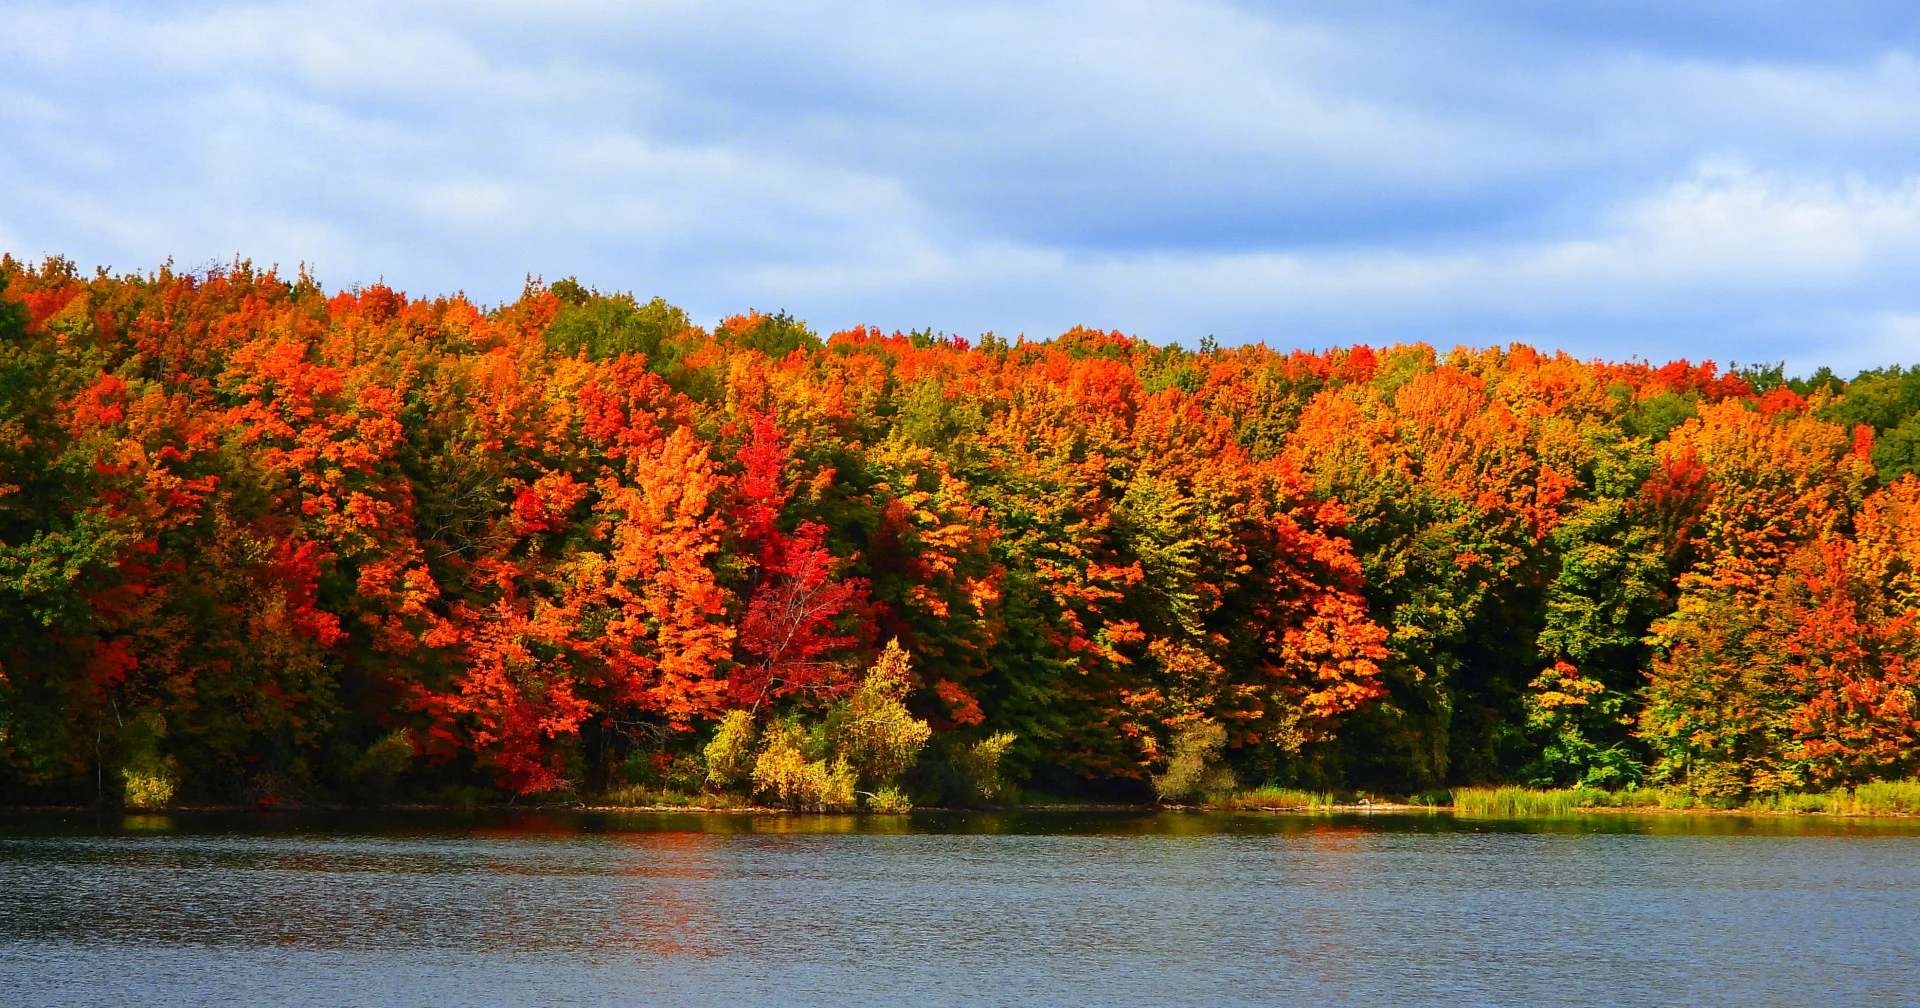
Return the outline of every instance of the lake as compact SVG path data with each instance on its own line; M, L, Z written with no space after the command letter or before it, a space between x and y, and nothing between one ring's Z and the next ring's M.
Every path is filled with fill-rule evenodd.
M1608 816L1516 823L1427 815L1324 816L1093 813L927 814L889 818L646 814L14 815L0 823L0 1001L20 1005L174 1003L685 1005L689 1004L984 1005L1355 1004L1920 1004L1920 821L1710 816Z

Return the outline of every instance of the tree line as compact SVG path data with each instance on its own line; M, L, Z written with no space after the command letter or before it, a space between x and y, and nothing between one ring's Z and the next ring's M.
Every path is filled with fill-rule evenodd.
M1008 793L1146 795L1155 776L1406 794L1467 783L1668 787L1716 797L1784 793L1914 775L1920 717L1920 366L1788 380L1780 367L1581 360L1528 347L1180 348L1078 327L1048 341L852 329L823 339L794 317L747 312L703 329L667 302L536 281L515 302L488 309L459 296L417 300L379 284L338 292L250 265L118 275L0 257L0 795L11 801L224 801L287 792L366 801L460 787L505 795L736 788L806 805L978 800Z

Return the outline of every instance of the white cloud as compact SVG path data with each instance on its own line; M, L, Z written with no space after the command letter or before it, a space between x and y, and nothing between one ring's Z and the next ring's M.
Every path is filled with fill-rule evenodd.
M1920 63L1886 39L1863 39L1851 55L1817 60L1599 45L1452 16L1259 15L1221 3L871 4L618 3L379 5L355 3L76 6L0 1L0 236L15 253L60 252L125 268L249 255L260 261L312 262L331 283L387 280L422 293L464 288L487 300L512 297L529 271L667 295L709 318L744 307L790 308L825 328L861 323L1043 333L1087 321L1166 340L1204 335L1311 343L1422 337L1443 343L1521 337L1612 355L1785 356L1819 332L1833 361L1900 346L1898 319L1920 317Z

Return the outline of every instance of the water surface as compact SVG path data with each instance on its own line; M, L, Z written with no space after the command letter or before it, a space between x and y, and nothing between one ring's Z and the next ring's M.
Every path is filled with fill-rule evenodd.
M915 1004L1727 1004L1920 1004L1920 825L1911 821L1672 816L1607 816L1525 824L1432 816L1322 816L1048 813L887 818L678 815L417 814L353 816L28 816L0 822L0 999L17 1004Z

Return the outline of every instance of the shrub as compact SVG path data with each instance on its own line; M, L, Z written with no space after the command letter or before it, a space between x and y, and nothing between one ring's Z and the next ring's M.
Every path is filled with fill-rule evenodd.
M890 642L848 702L829 717L829 734L836 748L863 780L878 785L888 785L915 762L932 733L929 724L913 717L902 701L910 685L910 668L907 654L896 640Z
M801 733L795 726L783 725L766 732L766 745L754 761L751 778L754 793L789 808L820 811L851 808L854 804L856 773L844 758L809 760L801 747Z
M175 795L180 777L178 764L172 757L161 752L160 746L167 734L167 724L158 712L147 711L133 718L124 727L119 741L123 754L120 774L123 784L123 801L130 808L154 808L168 805Z
M997 733L970 746L961 747L954 752L953 765L970 794L980 799L989 800L1002 796L1010 789L1001 772L1001 760L1017 738L1012 732Z
M1226 742L1226 730L1213 721L1198 721L1185 726L1176 733L1173 742L1173 752L1166 773L1152 777L1153 786L1161 799L1182 799L1231 791L1235 783L1232 772L1217 762Z
M144 809L162 807L170 803L177 788L177 776L169 773L154 773L123 769L122 774L124 785L124 802L127 807Z
M737 787L746 782L752 773L755 765L754 746L757 730L752 714L744 709L727 712L720 723L713 738L704 750L709 782L721 788Z
M373 743L354 761L349 771L356 791L364 801L383 801L390 793L396 780L410 767L415 751L411 735L405 728L397 728Z
M913 805L905 793L896 787L889 786L881 788L868 799L867 806L869 811L882 814L902 814L910 811Z

